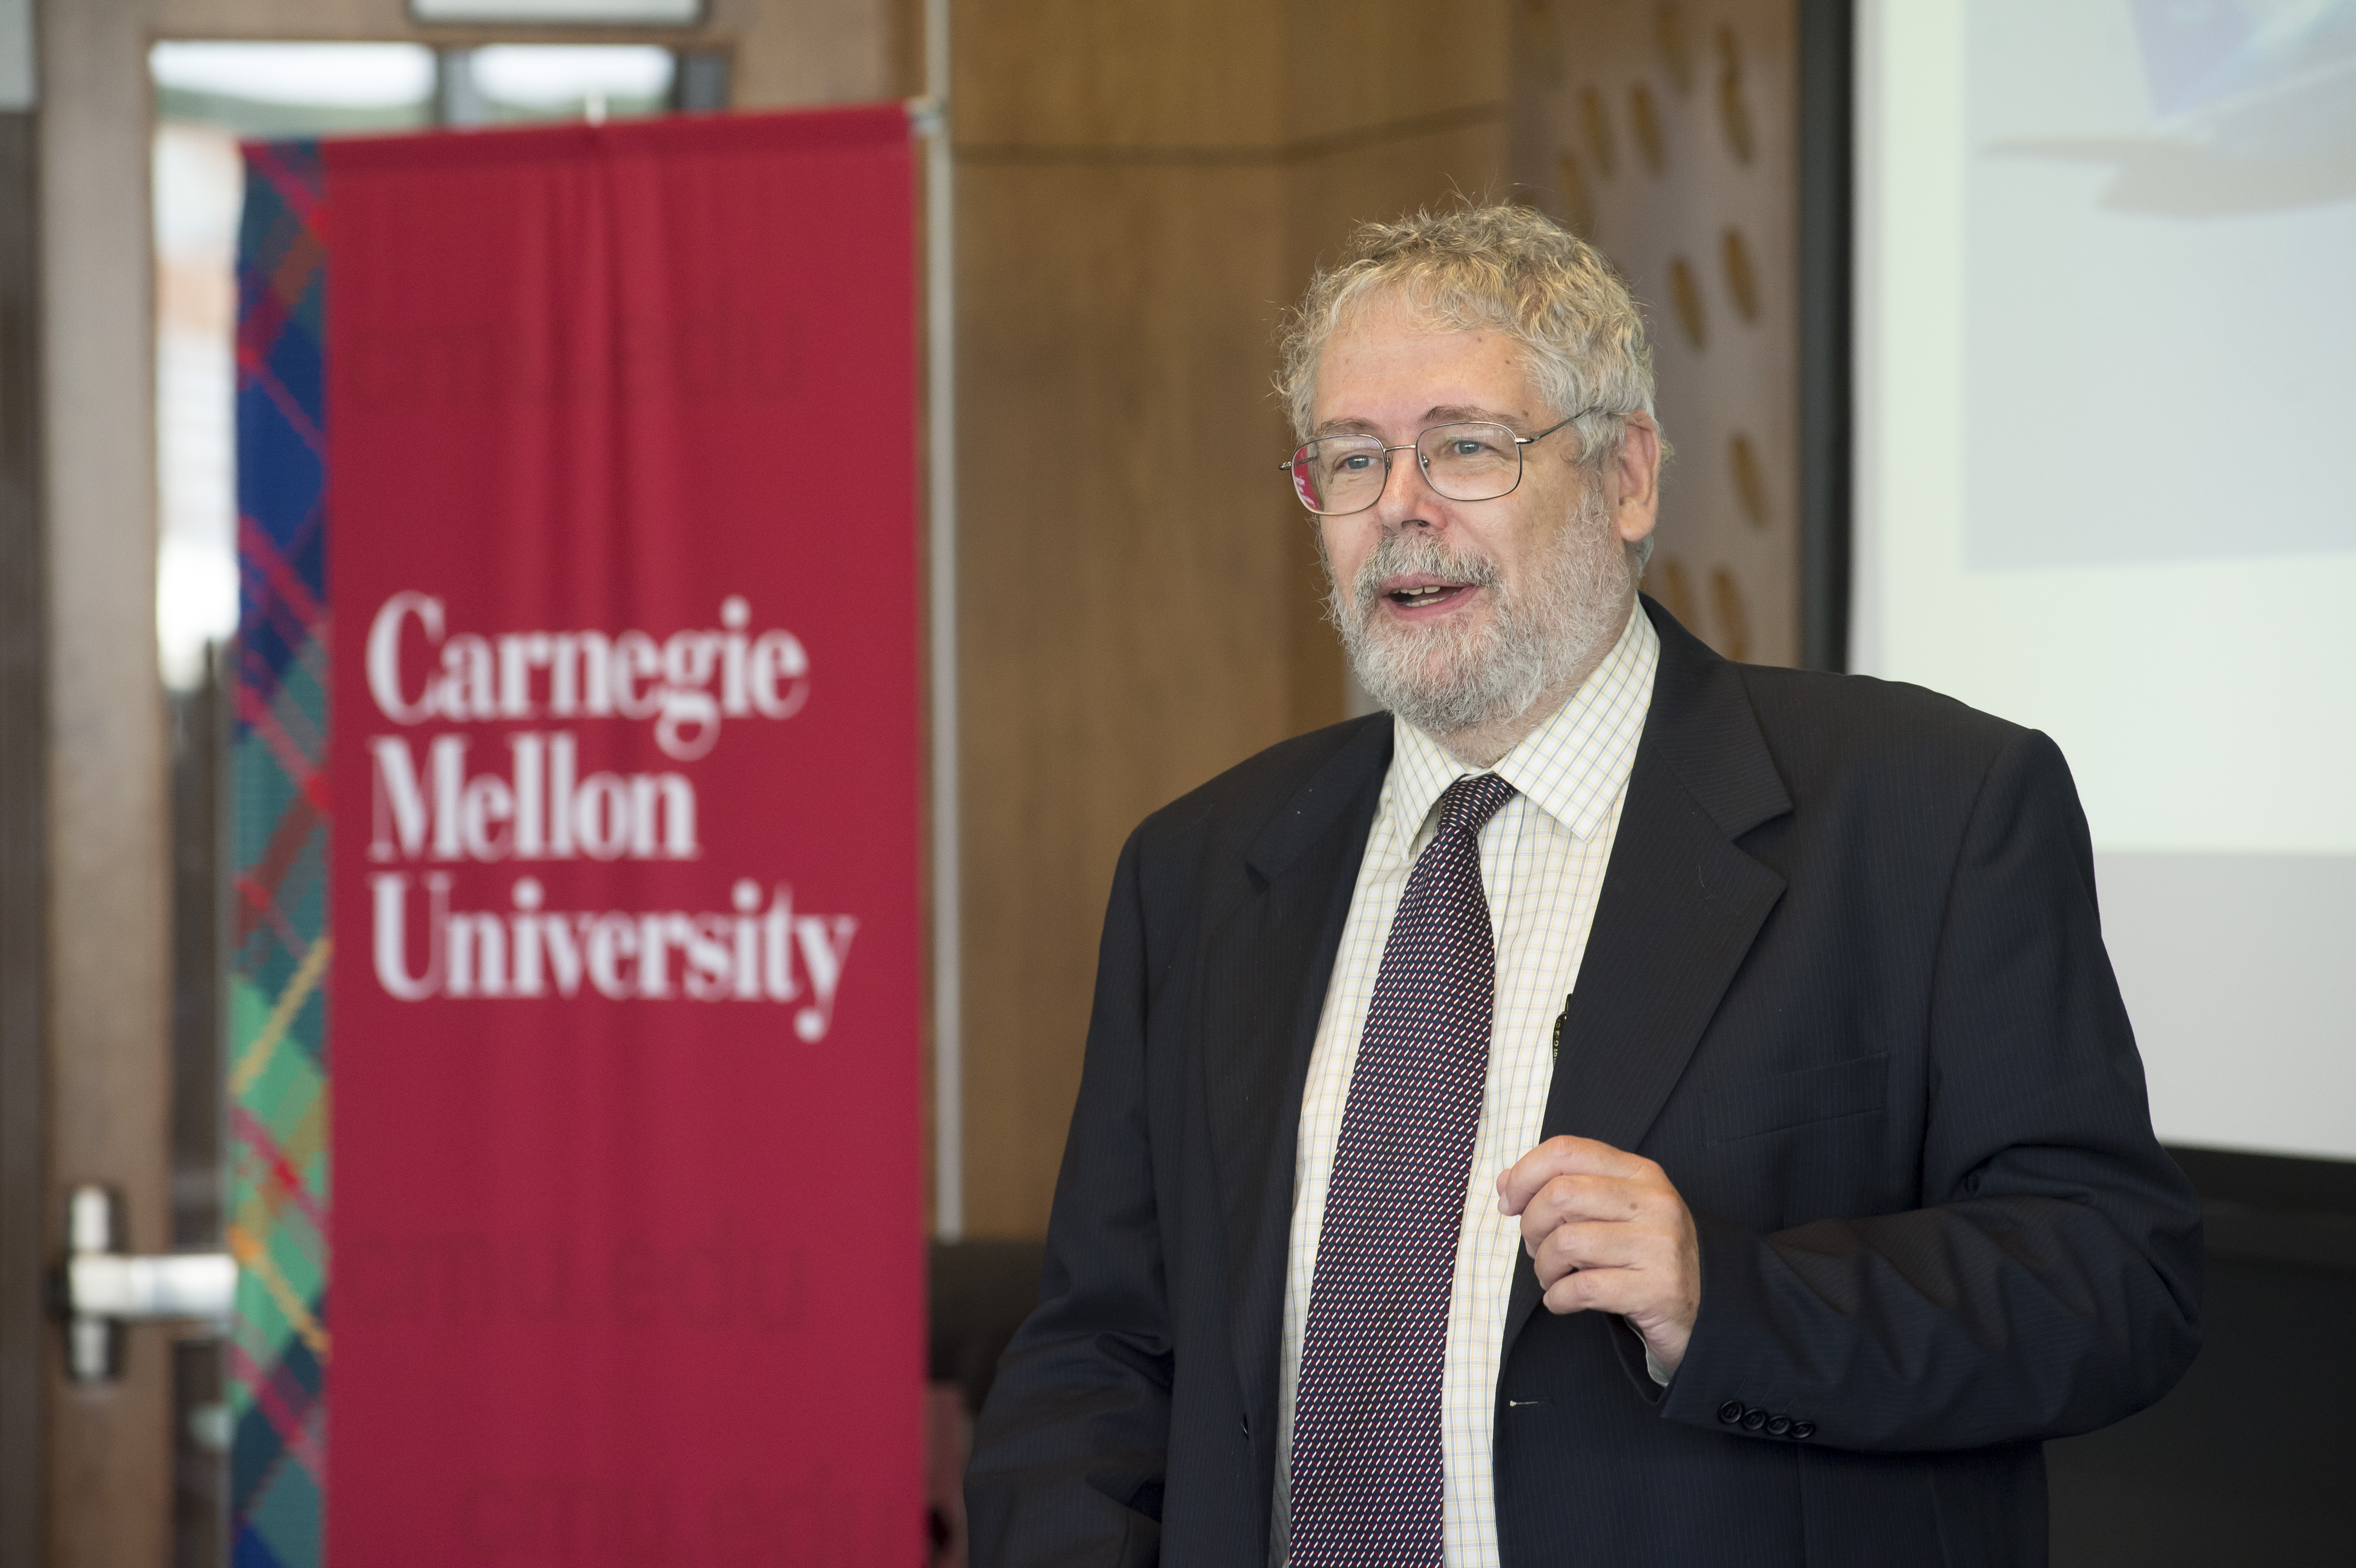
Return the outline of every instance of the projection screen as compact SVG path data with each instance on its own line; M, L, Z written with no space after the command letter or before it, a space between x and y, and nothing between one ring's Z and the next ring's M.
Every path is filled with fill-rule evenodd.
M1858 16L1857 447L1852 667L1922 685L2053 735L2071 762L2091 825L2108 944L2145 1054L2158 1131L2172 1144L2356 1158L2356 0L1862 0Z

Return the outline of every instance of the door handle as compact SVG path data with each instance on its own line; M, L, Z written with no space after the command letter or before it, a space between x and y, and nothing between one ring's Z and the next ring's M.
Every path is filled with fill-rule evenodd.
M232 1310L237 1274L235 1260L225 1253L196 1253L132 1255L115 1250L120 1228L117 1200L112 1191L95 1185L81 1185L69 1193L68 1257L62 1272L61 1303L67 1318L69 1373L78 1381L102 1381L119 1375L122 1326L129 1322L204 1320L225 1324Z

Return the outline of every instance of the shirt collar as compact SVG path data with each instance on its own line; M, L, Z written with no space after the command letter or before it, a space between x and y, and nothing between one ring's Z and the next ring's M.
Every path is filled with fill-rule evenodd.
M1648 708L1659 656L1659 637L1640 605L1634 608L1619 641L1573 696L1494 766L1494 771L1583 842L1599 829L1629 776ZM1400 721L1387 787L1387 806L1407 842L1419 837L1441 795L1456 779L1472 773L1417 728Z

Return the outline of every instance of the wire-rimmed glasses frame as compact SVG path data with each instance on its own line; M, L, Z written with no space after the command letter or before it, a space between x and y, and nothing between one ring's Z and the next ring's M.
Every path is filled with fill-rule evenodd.
M1531 436L1520 436L1495 421L1458 421L1426 428L1409 443L1385 445L1378 437L1356 432L1318 438L1303 443L1278 466L1289 473L1296 498L1312 514L1322 517L1350 516L1377 505L1388 485L1394 452L1415 451L1422 477L1434 493L1446 499L1467 502L1501 498L1517 489L1524 473L1522 449L1547 437L1596 410L1585 409ZM1320 485L1314 470L1320 448L1330 446L1381 463L1381 476L1366 500L1351 506L1328 508L1318 498L1331 485ZM1484 470L1477 453L1469 464L1451 464L1445 451L1447 432L1501 432L1510 444L1514 464L1509 476L1499 461L1490 464L1486 480L1474 477ZM1501 459L1505 443L1494 443L1491 449ZM1434 437L1440 437L1439 455L1431 449ZM1369 469L1362 472L1365 478L1374 478Z

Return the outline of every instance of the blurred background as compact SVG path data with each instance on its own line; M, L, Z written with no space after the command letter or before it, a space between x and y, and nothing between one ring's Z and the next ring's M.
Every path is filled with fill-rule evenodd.
M1275 470L1290 440L1271 392L1277 315L1356 221L1473 197L1536 203L1602 247L1647 309L1673 460L1647 591L1727 656L1915 679L2057 735L2088 802L2112 946L2149 1065L2157 1124L2210 1203L2210 1347L2179 1392L2144 1417L2051 1448L2057 1563L2344 1562L2356 1456L2356 510L2338 461L2356 411L2356 5L2345 0L0 0L0 1564L219 1563L225 1418L217 1342L201 1325L139 1330L111 1381L69 1380L48 1294L76 1183L115 1189L128 1251L220 1247L224 656L238 618L232 415L239 138L430 130L923 98L940 114L930 244L950 283L934 497L954 519L955 787L937 845L953 861L933 1125L935 1466L943 1559L957 1559L961 1424L1029 1296L1077 1073L1102 902L1119 843L1141 816L1259 748L1362 709L1326 625L1312 534Z

